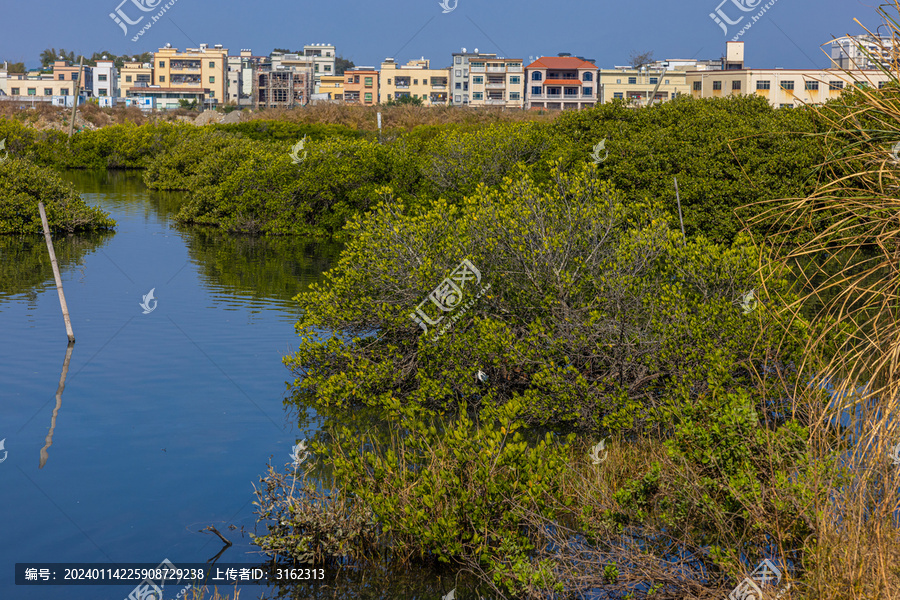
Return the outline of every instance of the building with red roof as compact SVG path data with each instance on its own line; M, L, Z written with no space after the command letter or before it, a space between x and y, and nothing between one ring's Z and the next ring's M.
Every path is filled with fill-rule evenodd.
M594 107L598 100L598 69L592 62L576 57L561 57L540 57L526 67L526 87L525 108L538 109L576 110Z

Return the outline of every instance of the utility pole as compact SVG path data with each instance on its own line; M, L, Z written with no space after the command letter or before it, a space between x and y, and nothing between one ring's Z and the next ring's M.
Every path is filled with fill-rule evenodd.
M79 63L79 70L74 92L74 96L73 107L67 144L70 145L74 130L74 125L80 92L83 66L83 55L81 55Z

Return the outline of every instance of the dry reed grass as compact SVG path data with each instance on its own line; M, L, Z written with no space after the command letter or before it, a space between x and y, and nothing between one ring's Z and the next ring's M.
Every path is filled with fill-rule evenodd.
M774 203L758 218L786 234L815 231L808 242L778 248L772 275L779 277L790 271L801 280L799 298L793 301L769 295L769 306L781 306L790 319L799 317L802 306L822 306L813 320L816 327L806 343L806 363L798 366L810 386L793 390L794 410L814 414L809 446L822 465L832 461L835 466L810 483L813 503L807 514L815 532L804 562L807 597L838 600L843 598L900 599L900 465L890 459L900 448L900 207L900 164L893 146L900 142L900 89L889 85L880 91L870 84L847 91L840 102L817 109L828 127L821 138L829 158L819 168L817 190L808 197ZM879 43L894 62L881 68L895 85L900 79L900 2L894 0L877 8L892 43ZM832 390L834 400L823 405L817 392L823 385Z

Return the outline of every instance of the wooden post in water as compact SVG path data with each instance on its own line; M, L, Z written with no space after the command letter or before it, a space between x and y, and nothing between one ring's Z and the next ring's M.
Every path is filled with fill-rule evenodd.
M38 205L43 227L44 234L50 257L61 307L64 319L69 342L73 343L75 339L66 302L64 295L61 278L53 246L48 222L43 203L39 201Z
M73 133L76 114L80 92L81 83L83 68L83 54L80 58L78 79L76 80L73 108L71 119L67 144L70 144Z

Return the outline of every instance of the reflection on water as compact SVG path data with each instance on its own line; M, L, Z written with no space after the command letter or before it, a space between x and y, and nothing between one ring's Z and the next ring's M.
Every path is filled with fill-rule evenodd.
M56 426L56 421L62 402L62 394L64 390L70 362L74 346L74 342L68 342L67 347L59 383L56 394L56 404L52 412L50 428L45 440L45 444L40 453L40 459L39 468L43 469L48 459L48 450L52 443L53 434Z
M42 289L53 282L53 275L48 251L42 235L0 235L0 305L11 295L24 294L27 299L33 301ZM63 243L53 243L61 273L83 268L85 257L106 245L115 233L107 231L76 235L58 236L55 241L61 239Z

